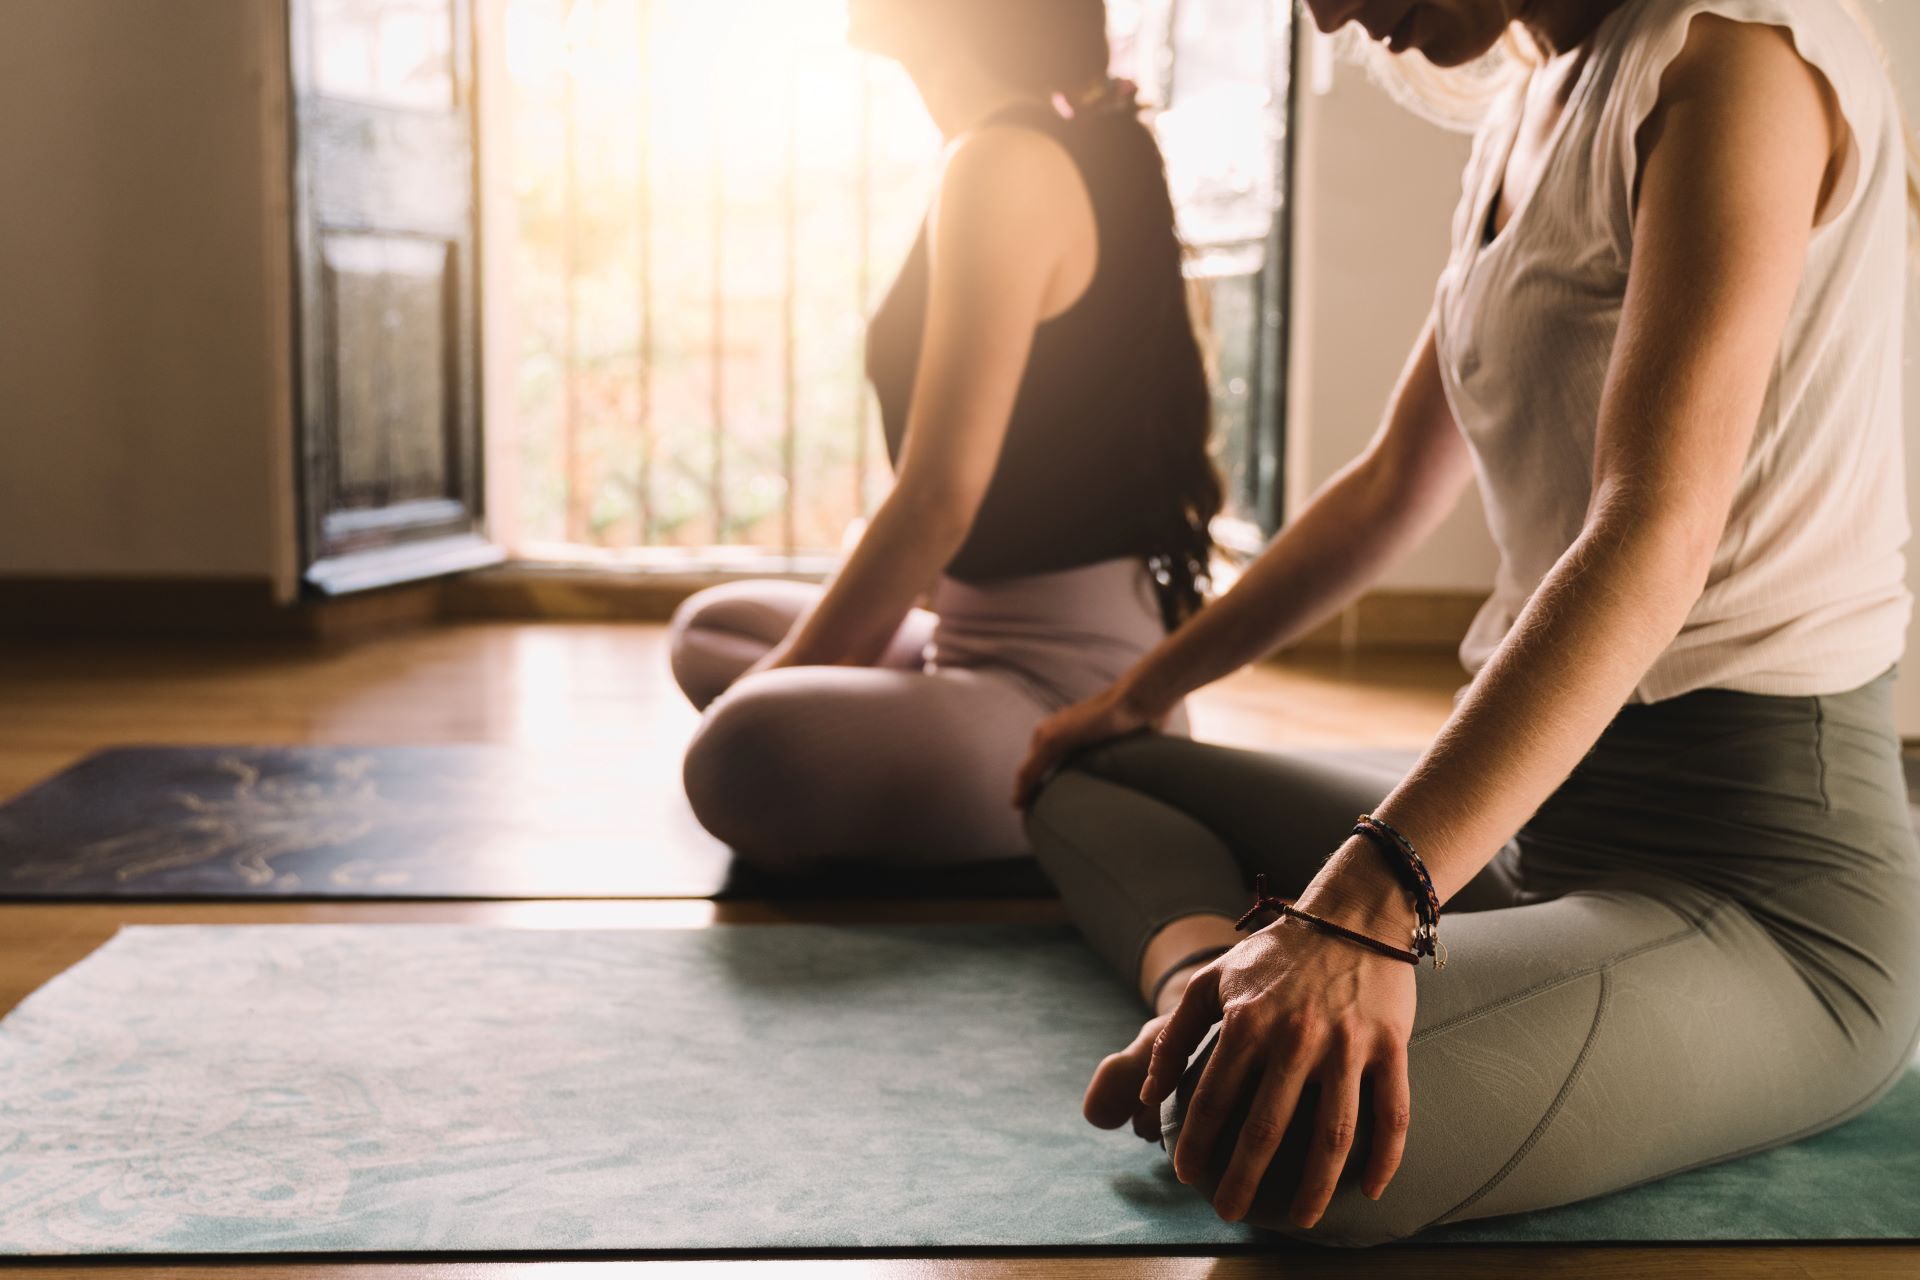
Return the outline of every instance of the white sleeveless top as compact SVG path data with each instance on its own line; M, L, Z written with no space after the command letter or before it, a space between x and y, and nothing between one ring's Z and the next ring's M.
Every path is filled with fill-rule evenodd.
M1709 686L1785 696L1833 693L1857 687L1886 670L1901 654L1911 599L1904 583L1905 509L1900 401L1906 234L1905 158L1894 91L1867 38L1836 0L1627 0L1598 27L1550 142L1538 185L1489 245L1482 235L1519 121L1524 85L1493 110L1475 140L1436 301L1436 340L1445 391L1473 454L1491 532L1501 555L1495 588L1460 649L1470 673L1489 659L1540 582L1580 532L1592 488L1598 408L1621 312L1633 244L1632 185L1637 169L1635 135L1656 103L1661 76L1683 45L1693 16L1704 12L1787 28L1803 57L1831 83L1853 136L1852 154L1825 223L1816 229L1727 525L1705 588L1681 631L1636 686L1635 701L1655 701Z

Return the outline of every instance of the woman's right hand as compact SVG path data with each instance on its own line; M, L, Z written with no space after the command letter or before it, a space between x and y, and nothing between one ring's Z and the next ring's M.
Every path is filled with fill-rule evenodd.
M1034 728L1027 757L1017 773L1013 803L1022 810L1030 805L1041 788L1069 753L1145 728L1159 729L1170 713L1167 709L1152 713L1138 706L1117 683L1101 693L1056 712Z

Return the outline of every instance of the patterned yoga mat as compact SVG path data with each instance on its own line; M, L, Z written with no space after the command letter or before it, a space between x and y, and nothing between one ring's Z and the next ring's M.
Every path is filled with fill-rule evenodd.
M1085 1126L1077 1105L1090 1066L1138 1026L1137 1004L1062 927L831 927L787 925L676 931L543 931L431 925L129 928L0 1021L0 1254L71 1255L476 1251L898 1249L981 1246L1232 1247L1262 1242L1255 1232L1221 1223L1148 1144ZM1567 1208L1434 1231L1433 1242L1879 1239L1920 1237L1920 1071L1849 1125L1788 1147Z
M677 771L606 748L543 752L482 744L393 747L127 747L100 752L0 807L0 899L549 898L1041 896L1052 891L1029 859L920 873L863 869L794 884L754 874L700 828L686 805Z

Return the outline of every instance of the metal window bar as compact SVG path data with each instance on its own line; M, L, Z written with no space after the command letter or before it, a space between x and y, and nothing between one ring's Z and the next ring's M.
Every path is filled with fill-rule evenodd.
M579 343L580 215L579 130L577 103L577 71L570 57L564 69L563 106L564 150L564 193L563 368L564 372L563 451L565 474L565 532L568 540L576 545L586 540L584 455L581 438L581 408L579 390Z
M856 177L857 194L857 227L856 314L864 320L867 314L872 284L872 145L874 89L870 67L863 63L860 77ZM869 403L863 361L854 391L856 406L854 417L854 511L863 518L869 510L866 482L868 467Z
M793 60L787 60L784 77L785 111L783 210L784 258L783 298L781 303L783 398L783 429L781 452L783 482L782 505L782 545L789 558L797 552L798 438L796 330L797 318L799 217L798 212L798 76Z
M716 545L730 542L724 486L727 427L725 385L726 381L725 230L727 202L725 154L725 120L727 99L718 76L712 82L714 96L711 141L712 169L712 235L709 362L711 373L711 468L709 480L709 503Z
M637 110L638 148L636 185L638 304L640 329L637 347L636 391L640 438L636 495L638 506L637 539L639 546L651 545L656 535L653 470L657 445L653 398L654 330L653 252L653 39L654 0L636 0L638 41Z

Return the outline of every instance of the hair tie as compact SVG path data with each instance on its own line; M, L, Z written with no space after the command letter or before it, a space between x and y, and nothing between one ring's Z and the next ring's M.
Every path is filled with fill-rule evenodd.
M1136 113L1144 109L1138 84L1131 79L1110 76L1105 81L1076 94L1066 96L1074 117L1114 113Z

